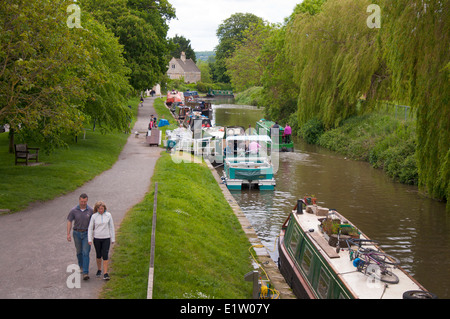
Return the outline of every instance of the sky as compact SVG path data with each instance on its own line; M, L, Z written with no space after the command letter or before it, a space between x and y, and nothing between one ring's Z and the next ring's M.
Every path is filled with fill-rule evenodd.
M303 0L169 0L169 3L175 8L177 19L169 21L169 28L168 37L171 38L177 35L182 36L191 41L191 46L194 51L213 51L218 44L218 40L216 34L218 27L226 19L235 13L251 13L271 23L282 23L286 17L290 16L298 2L299 3Z

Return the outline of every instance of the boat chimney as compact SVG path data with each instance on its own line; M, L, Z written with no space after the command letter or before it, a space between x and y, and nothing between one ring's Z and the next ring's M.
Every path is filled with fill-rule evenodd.
M303 214L303 205L304 203L302 199L298 199L300 200L297 200L297 214Z

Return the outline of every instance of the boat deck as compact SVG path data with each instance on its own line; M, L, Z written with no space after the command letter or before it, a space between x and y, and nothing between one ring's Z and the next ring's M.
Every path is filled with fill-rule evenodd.
M388 284L372 278L358 271L351 261L348 248L342 249L337 253L335 247L330 246L319 228L320 223L319 219L324 218L324 216L318 216L312 213L308 213L304 209L302 214L292 214L304 232L335 272L352 292L361 299L401 299L404 292L410 290L426 290L401 268L392 269L392 272L399 277L399 283L395 284ZM362 233L360 239L370 239ZM342 215L336 213L341 220L346 220Z

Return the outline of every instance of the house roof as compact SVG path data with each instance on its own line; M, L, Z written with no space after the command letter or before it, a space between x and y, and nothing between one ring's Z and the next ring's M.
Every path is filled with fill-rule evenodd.
M180 65L184 72L196 72L200 73L201 72L195 63L192 59L186 59L184 53L183 51L180 58L174 58L179 65Z

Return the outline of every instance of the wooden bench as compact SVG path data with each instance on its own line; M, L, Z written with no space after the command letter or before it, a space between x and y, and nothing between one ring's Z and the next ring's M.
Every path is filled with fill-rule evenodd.
M39 153L39 148L31 148L26 144L15 144L15 164L17 165L19 162L28 164L29 161L35 161L37 164L39 157L38 158Z

